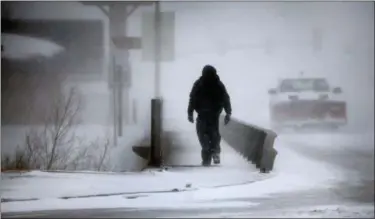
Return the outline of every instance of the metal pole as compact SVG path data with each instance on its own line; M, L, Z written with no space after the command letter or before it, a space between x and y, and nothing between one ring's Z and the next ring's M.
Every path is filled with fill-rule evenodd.
M123 78L122 74L124 69L129 69L128 51L123 48L119 48L114 44L113 51L114 56L116 63L114 73L115 80L114 87L116 95L116 118L117 124L118 136L123 136L123 107L124 109L123 102ZM117 2L110 5L110 11L109 11L111 39L125 37L126 33L127 7L128 5L123 2ZM127 102L126 105L127 108Z
M149 162L149 166L160 166L162 162L161 163L162 158L161 153L161 122L160 99L160 70L161 50L160 15L160 5L159 1L156 1L155 4L154 30L155 35L154 42L154 48L155 72L154 97L151 102L151 143L150 154L151 154Z
M160 71L161 51L161 44L160 17L160 3L161 2L157 1L155 3L155 20L154 18L155 24L154 22L155 38L154 40L155 44L155 55L154 53L155 59L155 82L154 89L155 89L154 93L156 98L160 97Z
M116 66L117 70L117 80L118 80L116 84L117 84L118 98L118 136L121 137L123 132L123 77L123 70L121 66Z
M130 99L130 80L131 70L129 60L129 56L127 55L125 63L126 62L128 66L128 67L123 73L123 77L125 77L126 78L122 80L124 81L122 85L123 93L124 99L123 97L124 107L124 122L125 124L129 124L129 120L131 110L130 107L131 106Z
M116 75L115 70L116 65L115 63L115 59L112 55L111 57L111 63L112 67L111 69L113 77L112 78L112 92L113 110L113 126L114 130L113 133L114 141L114 145L117 146L117 112L116 95L117 97L116 92L117 87L116 82Z
M121 128L119 128L119 136L122 136L123 132L123 123L128 124L129 116L129 94L130 90L128 86L129 86L129 81L126 81L130 79L129 74L131 74L130 70L129 51L128 49L121 49L121 53L123 64L122 62L121 69L120 83L119 90L120 88L119 98L121 102L120 103L121 123L120 122ZM127 34L126 27L124 30L124 36L128 35ZM127 21L127 17L125 17L124 25L125 24L126 26ZM129 8L127 7L125 6L125 8ZM126 83L126 87L125 85L124 83ZM126 78L125 76L126 73Z

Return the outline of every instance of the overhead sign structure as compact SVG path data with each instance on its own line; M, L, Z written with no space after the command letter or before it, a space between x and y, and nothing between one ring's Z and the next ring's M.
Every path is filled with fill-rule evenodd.
M141 49L142 47L141 38L139 37L127 37L123 36L125 37L112 37L112 41L117 48L129 50Z
M160 32L160 55L159 60L163 62L173 61L175 56L175 12L160 12L160 20L159 24L160 24L159 28ZM142 57L143 61L155 61L155 36L156 38L155 29L155 12L144 12L142 16Z

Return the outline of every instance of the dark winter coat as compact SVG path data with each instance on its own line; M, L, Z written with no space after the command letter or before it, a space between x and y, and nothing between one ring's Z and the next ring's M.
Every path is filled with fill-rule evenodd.
M227 114L231 114L232 109L231 108L230 98L224 85L217 74L216 70L213 66L207 65L202 69L202 76L197 80L196 80L190 93L190 96L188 108L188 115L193 115L194 109L198 114L198 116L202 114L218 115L222 112L223 108Z

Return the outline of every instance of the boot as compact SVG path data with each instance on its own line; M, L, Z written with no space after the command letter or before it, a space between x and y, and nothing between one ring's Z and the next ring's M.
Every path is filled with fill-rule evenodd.
M212 158L211 154L205 151L203 151L201 152L202 158L202 166L210 166L211 164Z
M220 155L218 153L215 153L215 155L214 153L212 157L214 164L220 164Z

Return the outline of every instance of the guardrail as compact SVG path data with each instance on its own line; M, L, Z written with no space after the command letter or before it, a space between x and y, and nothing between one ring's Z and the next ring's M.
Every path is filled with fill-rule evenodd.
M268 172L272 170L274 165L275 157L276 159L277 152L274 148L274 142L277 136L277 134L271 130L266 129L253 125L247 124L237 119L232 118L229 124L224 125L224 118L222 115L220 118L220 131L223 139L234 149L239 153L243 155L247 160L255 165L262 172Z

